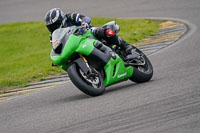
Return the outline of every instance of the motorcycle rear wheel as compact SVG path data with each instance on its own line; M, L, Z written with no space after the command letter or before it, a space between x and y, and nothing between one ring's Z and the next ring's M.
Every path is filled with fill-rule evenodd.
M153 67L150 61L146 55L140 50L138 48L134 47L139 54L142 55L143 59L145 60L145 64L143 65L134 66L134 70L133 75L130 79L132 81L137 83L141 83L148 82L150 79L151 81L151 79L153 75Z
M70 65L67 70L69 76L71 80L77 88L78 88L83 92L88 95L93 96L97 96L102 95L105 91L105 86L104 81L101 75L101 74L98 73L96 77L95 76L95 81L94 79L90 79L85 75L84 74L80 68L77 64L74 63Z

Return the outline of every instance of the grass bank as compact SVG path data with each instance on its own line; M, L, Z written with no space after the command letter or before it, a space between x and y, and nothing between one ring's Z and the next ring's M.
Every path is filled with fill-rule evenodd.
M51 67L51 63L50 56L51 46L49 42L49 33L46 28L44 22L27 22L25 23L17 23L0 25L0 90L10 89L18 87L22 87L28 84L29 82L34 81L43 80L46 76L57 74L63 71L59 68ZM105 23L114 20L119 24L121 29L119 34L123 39L127 40L131 44L156 33L158 30L160 22L156 21L141 19L125 19L103 18L92 18L92 25L101 26Z

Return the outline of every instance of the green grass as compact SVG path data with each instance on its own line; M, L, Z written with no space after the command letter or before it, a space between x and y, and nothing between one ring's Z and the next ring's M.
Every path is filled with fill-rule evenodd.
M41 80L50 75L54 75L63 72L60 68L56 67L51 67L51 63L50 56L51 46L49 42L49 33L46 28L44 22L28 22L24 23L20 23L8 24L0 25L0 90L3 90L17 87L21 87L32 81L36 81ZM92 25L98 26L102 26L103 24L112 20L116 20L116 21L120 26L120 31L119 35L130 43L136 42L148 36L156 33L158 29L160 23L159 21L155 21L140 19L135 20L133 19L123 19L101 18L92 18Z

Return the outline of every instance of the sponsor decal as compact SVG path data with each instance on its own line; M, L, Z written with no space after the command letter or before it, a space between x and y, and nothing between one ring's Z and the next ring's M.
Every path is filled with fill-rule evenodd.
M127 75L127 72L119 75L117 75L117 78L119 78L123 77Z
M85 44L81 47L84 48L86 47L86 44Z
M59 41L57 39L53 44L54 48L58 43L59 45Z

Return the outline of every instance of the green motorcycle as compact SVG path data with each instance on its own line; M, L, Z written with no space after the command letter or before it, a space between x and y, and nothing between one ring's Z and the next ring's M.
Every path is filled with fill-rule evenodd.
M121 51L119 46L109 47L105 45L95 38L90 29L83 29L83 27L77 26L71 26L73 27L62 28L55 30L52 35L52 42L53 48L51 52L51 57L53 64L61 66L62 69L68 72L69 77L76 87L80 89L80 90L88 95L93 96L98 96L103 94L107 86L130 79L131 80L137 83L141 83L149 81L152 77L153 73L153 68L149 60L142 51L135 47L133 48L136 50L133 50L134 54L138 54L137 58L133 60L124 62L125 54ZM112 22L107 23L102 27L112 29L115 33L119 32L119 27L114 21L110 21Z

